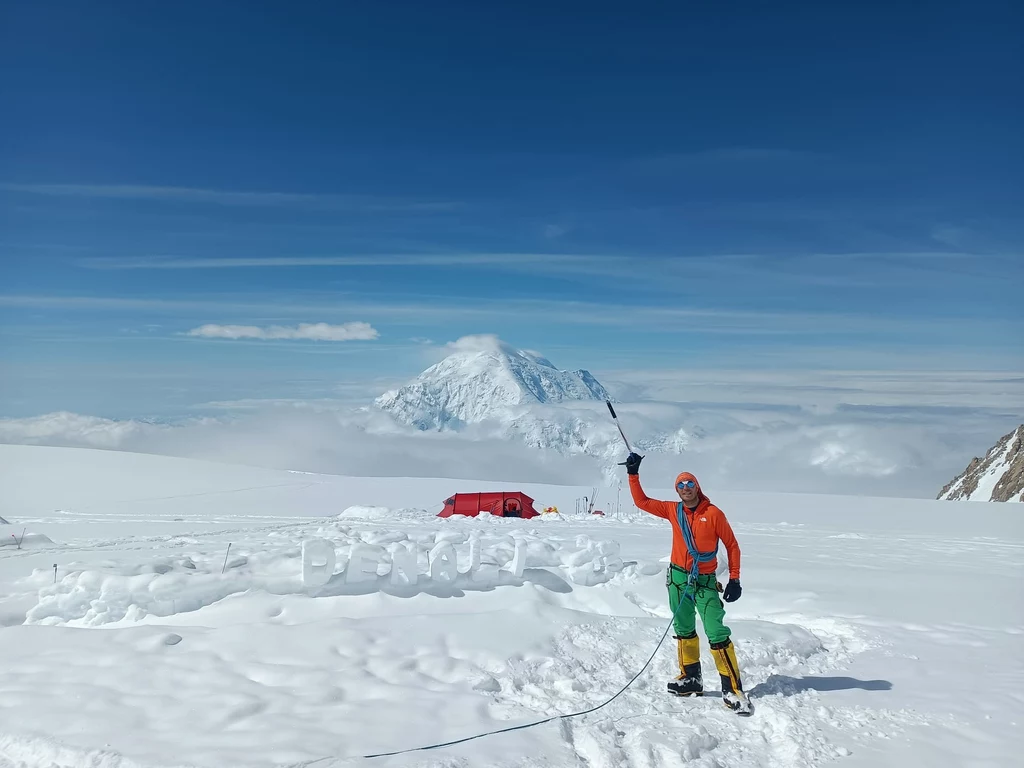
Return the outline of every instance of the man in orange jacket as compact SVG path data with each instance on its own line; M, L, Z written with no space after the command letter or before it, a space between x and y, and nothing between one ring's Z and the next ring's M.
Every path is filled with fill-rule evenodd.
M632 497L637 508L669 521L674 534L667 579L670 607L674 615L680 675L668 684L669 692L682 696L702 696L704 692L700 659L700 643L696 632L695 611L699 612L722 683L723 700L728 708L742 714L750 713L750 704L743 691L730 628L724 624L725 610L719 595L721 587L716 577L718 544L724 544L728 554L729 579L722 596L727 603L740 598L740 548L724 513L704 495L695 476L687 472L680 473L674 481L680 502L653 500L647 497L640 484L639 466L643 457L631 452L625 462Z

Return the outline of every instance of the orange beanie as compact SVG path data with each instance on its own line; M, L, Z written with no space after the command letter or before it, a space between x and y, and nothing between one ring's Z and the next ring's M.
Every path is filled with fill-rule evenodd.
M703 495L699 482L693 474L688 472L681 472L676 477L674 485L677 486L681 481L691 480L695 483L698 494Z

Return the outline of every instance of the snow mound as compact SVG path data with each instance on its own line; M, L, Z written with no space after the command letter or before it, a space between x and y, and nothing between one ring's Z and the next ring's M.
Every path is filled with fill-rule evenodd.
M375 506L353 505L340 512L337 518L342 519L353 518L367 520L386 520L394 518L394 514L390 508L381 506Z
M18 768L28 768L32 766L51 768L70 768L74 766L87 766L91 768L146 768L145 765L128 759L116 751L104 748L88 749L81 749L62 743L55 739L43 738L32 736L15 736L0 733L0 758L7 758L1 765L8 765Z

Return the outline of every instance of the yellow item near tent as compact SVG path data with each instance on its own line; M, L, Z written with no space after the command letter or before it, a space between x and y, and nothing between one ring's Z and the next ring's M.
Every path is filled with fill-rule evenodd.
M544 508L542 513L547 514L551 513L558 514L558 508L555 506L551 506Z

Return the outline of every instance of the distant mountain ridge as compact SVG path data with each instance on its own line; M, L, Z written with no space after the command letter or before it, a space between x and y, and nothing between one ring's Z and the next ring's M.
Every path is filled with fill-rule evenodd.
M974 457L964 471L941 490L937 497L941 500L1020 501L1024 501L1024 423L1002 437L986 454L984 458Z

